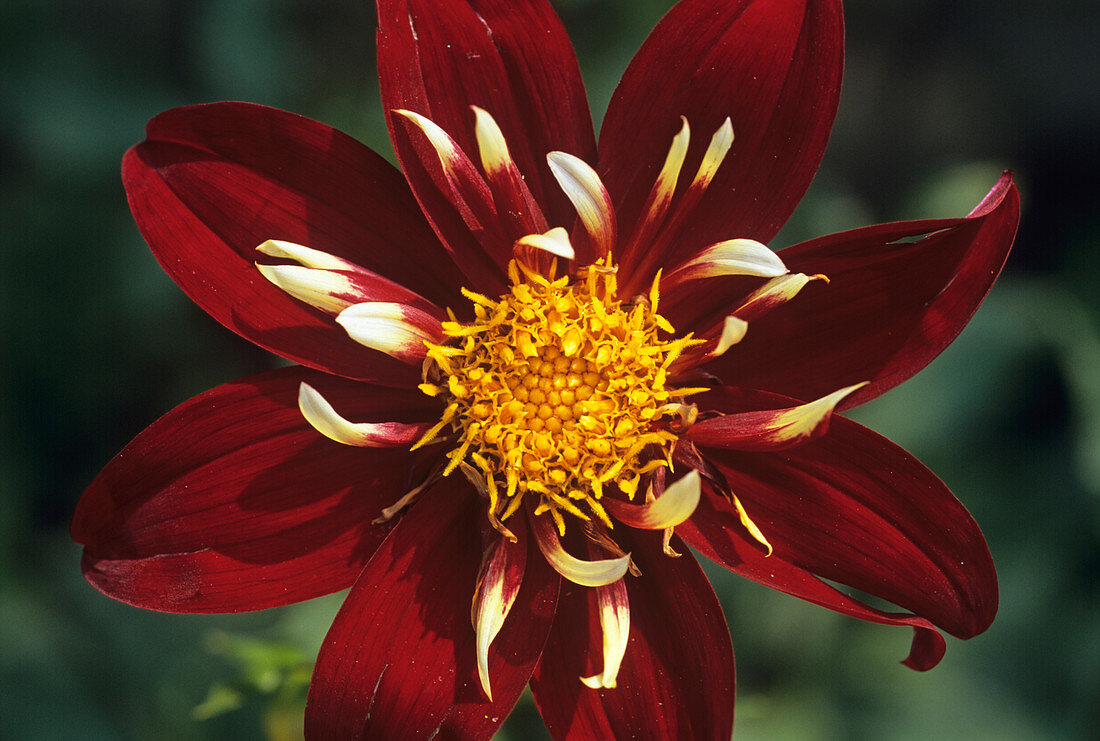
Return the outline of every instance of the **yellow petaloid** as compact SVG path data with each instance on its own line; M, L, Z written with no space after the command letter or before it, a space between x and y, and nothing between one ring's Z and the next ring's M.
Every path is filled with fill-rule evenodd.
M525 495L530 495L535 514L549 513L561 534L565 534L565 515L612 524L601 501L604 487L613 485L632 498L642 474L667 464L669 446L676 438L678 416L669 414L681 397L699 389L671 389L667 384L668 367L693 340L689 337L668 340L673 328L657 312L656 280L649 296L624 305L616 296L616 269L603 260L580 270L575 279L546 277L515 259L510 265L511 290L496 300L465 290L474 307L475 319L471 323L443 322L444 333L451 339L439 345L429 343L424 392L448 400L443 419L420 440L419 446L443 435L455 440L446 474L460 467L489 500L489 520L504 533L510 532L501 524L520 507Z

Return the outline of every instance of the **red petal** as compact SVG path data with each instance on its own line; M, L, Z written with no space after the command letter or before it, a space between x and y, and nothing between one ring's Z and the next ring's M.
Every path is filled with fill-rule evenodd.
M163 267L194 301L225 326L252 341L287 358L348 377L399 385L416 383L402 363L352 342L328 317L289 296L261 276L253 262L267 260L255 248L268 238L282 239L334 254L400 283L437 302L458 305L457 291L448 279L451 262L426 223L399 172L360 143L324 125L274 109L242 103L225 103L170 110L149 122L146 140L129 151L123 160L123 179L136 222Z
M982 203L967 218L905 222L868 227L812 240L783 250L780 255L793 272L825 273L831 281L810 283L791 303L751 323L744 341L706 367L731 385L763 389L800 399L812 399L839 387L865 381L872 382L843 401L839 408L851 408L901 383L929 363L959 334L991 287L1006 260L1019 220L1019 196L1010 173L1005 174Z
M611 101L600 136L599 169L617 207L623 234L631 233L684 115L691 126L692 140L681 178L689 181L711 137L727 116L731 118L735 136L732 149L669 254L646 257L646 269L636 270L645 250L620 258L623 271L639 285L647 285L658 264L674 265L706 246L732 237L769 241L792 212L816 172L838 104L843 56L843 25L840 0L686 0L676 5L654 30L632 62Z
M630 637L615 689L591 690L578 679L602 672L602 643L595 591L564 582L558 614L547 647L532 682L532 690L543 718L555 739L609 738L715 739L728 740L732 732L734 704L734 664L729 632L716 595L693 557L673 542L684 555L674 559L663 555L661 533L616 530L616 539L632 556L643 574L639 577L626 576L631 614Z
M845 584L893 602L963 639L983 632L992 621L997 609L997 583L992 561L981 531L968 512L934 474L896 445L864 427L834 415L828 434L818 440L778 453L750 453L704 449L775 549L773 556L762 564L749 563L747 576L789 592L792 572L772 578L770 562L785 562L822 577ZM774 405L780 397L725 388L706 395L699 403L730 410ZM690 520L701 532L714 538L713 525L699 512ZM729 551L718 559L730 566L745 556ZM698 542L686 529L678 529L693 546Z
M87 580L110 597L145 608L177 612L228 612L259 609L308 599L348 587L390 528L370 523L417 481L410 482L414 456L402 449L352 448L327 440L305 422L296 402L301 380L316 386L329 400L358 419L409 421L432 414L419 393L373 387L297 368L285 368L218 387L177 407L140 434L93 481L79 502L72 525L72 538L85 545L84 568Z
M427 116L451 135L471 158L477 151L472 104L487 110L501 127L513 158L551 226L570 226L576 214L553 180L545 162L545 154L558 149L594 161L595 145L585 94L573 50L556 15L546 0L519 0L503 3L480 0L434 3L423 0L380 0L378 48L383 101L386 110L408 109ZM477 249L449 203L434 186L424 164L434 168L434 152L409 138L406 127L388 118L399 161L431 222L456 253L472 261Z
M694 517L676 529L690 546L709 558L738 574L778 590L847 615L878 623L913 627L915 632L910 653L903 663L919 671L931 669L941 660L946 648L945 641L932 624L925 619L904 613L887 613L867 606L835 589L805 570L774 554L768 558L759 545L743 535L744 530L735 511L722 496L705 490Z
M306 736L313 739L415 738L489 738L502 723L528 681L550 629L557 600L558 581L529 541L524 583L511 612L489 650L489 665L495 702L489 702L482 693L475 662L475 635L469 619L481 555L484 506L463 479L447 478L423 496L374 555L353 588L322 645L313 677L306 713ZM525 536L521 526L515 535Z

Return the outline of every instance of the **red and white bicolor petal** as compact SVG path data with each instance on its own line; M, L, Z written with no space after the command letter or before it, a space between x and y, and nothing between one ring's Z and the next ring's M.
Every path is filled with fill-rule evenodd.
M562 546L550 517L544 514L536 515L532 513L528 518L539 548L550 566L562 576L571 581L582 586L593 587L610 584L622 578L630 567L630 553L617 558L588 561L580 559L568 553Z
M495 233L497 225L497 212L491 189L468 155L446 131L426 116L409 110L397 109L394 113L408 120L420 130L434 150L442 167L443 181L435 184L446 194L470 230L485 244L485 235Z
M612 499L606 499L603 503L607 510L619 521L631 527L646 529L663 529L675 527L689 518L694 511L699 501L701 489L700 477L698 471L693 470L666 488L660 496L643 505L634 505Z
M600 674L581 677L581 681L588 687L594 689L612 689L616 687L617 676L627 648L630 629L630 613L628 596L625 580L621 579L608 585L596 587L595 591L599 613L602 637L603 669Z
M515 241L516 245L528 247L571 260L575 258L575 251L572 246L568 233L563 227L555 227L543 233L534 233L526 235Z
M413 424L392 422L372 423L353 423L338 414L327 400L315 389L306 382L302 382L299 390L298 405L303 417L316 430L330 439L346 445L362 447L387 447L411 445L430 427L431 423L419 423Z
M430 313L442 314L436 306L411 290L351 262L328 253L288 241L271 239L261 243L256 250L271 257L296 261L296 265L256 263L256 267L265 278L290 296L334 316L353 304L371 301L398 301L419 307Z
M580 158L564 152L556 151L547 154L547 161L553 174L564 192L576 209L579 218L592 243L594 255L598 258L611 255L616 239L616 224L614 208L610 196L594 169Z
M697 422L687 433L687 437L700 446L715 448L750 451L764 451L781 450L805 443L824 435L827 431L835 408L844 398L866 385L865 382L841 389L809 403L782 409L725 414Z
M703 250L691 259L665 274L661 280L661 290L667 290L675 285L689 281L705 278L725 276L748 276L773 278L786 274L788 271L780 256L763 244L752 239L732 239L717 243Z
M527 548L526 543L498 535L486 550L478 576L472 607L471 617L475 633L476 654L478 675L486 697L492 702L492 694L489 673L489 647L503 626L521 588L525 569Z
M411 365L419 365L428 354L424 342L436 343L442 341L443 335L440 320L424 311L408 305L394 302L375 302L357 303L342 311L336 319L352 339L365 346L383 352Z
M825 274L809 275L802 273L795 273L781 275L773 278L749 295L733 313L737 317L750 322L762 316L772 310L794 299L807 284L815 280L829 281Z
M506 140L497 123L489 112L477 106L472 106L476 118L475 132L481 164L493 193L499 213L510 219L517 230L524 232L541 232L546 230L548 225L540 207L531 192L521 172L512 158Z
M648 244L661 225L672 201L690 141L690 128L688 120L681 116L682 125L680 130L674 137L665 160L650 192L635 230L622 253L630 254L640 245Z

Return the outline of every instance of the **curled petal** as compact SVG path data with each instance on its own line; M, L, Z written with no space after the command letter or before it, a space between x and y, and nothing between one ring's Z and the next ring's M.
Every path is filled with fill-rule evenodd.
M489 674L489 647L503 626L506 618L514 603L522 585L526 559L526 543L499 536L489 547L483 560L478 579L473 602L472 616L476 635L476 654L478 674L483 689L487 698L492 702L492 695Z
M622 578L628 570L630 562L630 554L625 554L619 558L602 560L588 561L576 558L563 549L549 516L532 514L529 518L539 548L552 568L567 579L582 586L593 587L610 584Z
M772 278L786 274L788 270L778 255L762 243L749 239L731 239L710 246L702 251L689 261L679 266L665 276L661 283L668 284L711 277L738 275Z
M304 267L320 270L363 270L353 262L338 257L329 253L284 240L268 239L257 247L257 251L269 256L284 259L294 260Z
M575 258L575 252L569 240L568 232L563 227L556 227L544 233L527 235L517 240L516 244L530 247L547 252L551 254L571 260Z
M734 311L734 315L747 321L753 321L775 308L794 299L807 284L814 280L829 280L823 275L809 275L800 273L782 275L774 278L749 295L739 307Z
M258 252L276 258L294 260L298 265L277 265L255 264L258 271L273 284L289 295L330 314L337 314L350 305L371 301L394 301L415 306L438 316L443 315L440 309L416 293L371 271L329 253L282 240L267 240L256 248Z
M754 411L722 415L701 421L692 427L687 434L699 446L749 451L783 450L815 439L826 433L834 410L844 398L867 384L859 383L836 391L815 401L799 406L776 410Z
M580 678L585 685L593 689L612 689L616 687L617 675L627 648L630 626L630 614L628 596L625 581L621 579L611 584L595 588L601 624L603 656L603 670L600 674Z
M443 336L439 320L423 311L407 305L393 302L365 302L348 307L338 315L336 321L344 327L350 337L360 344L386 353L413 366L422 362L427 353L424 341L439 342Z
M603 504L616 519L631 527L656 530L675 527L690 518L698 503L701 489L699 472L693 470L666 488L662 495L645 505L632 505L612 499L606 499Z
M347 445L362 447L385 447L410 445L430 427L429 423L411 424L390 422L382 423L352 423L338 414L327 400L308 383L301 382L298 399L299 408L307 422L319 432L332 440Z
M567 196L573 204L584 227L595 245L595 253L597 257L609 255L615 242L616 228L613 204L597 173L587 163L575 156L562 152L550 152L547 157L552 173Z
M726 317L723 322L723 328L714 348L709 355L712 357L717 357L725 353L729 348L738 343L745 337L748 329L748 322L736 316L731 315Z
M291 265L271 265L257 264L256 267L265 278L291 296L330 314L337 314L358 301L348 297L354 293L354 286L349 276L334 271L313 269Z

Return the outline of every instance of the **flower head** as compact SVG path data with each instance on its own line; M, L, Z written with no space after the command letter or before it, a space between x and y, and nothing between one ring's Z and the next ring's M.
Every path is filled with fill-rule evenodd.
M766 245L796 205L817 168L837 105L842 59L840 0L682 0L656 28L620 82L596 145L575 58L547 2L379 0L379 63L386 116L403 175L352 139L312 121L256 105L227 103L171 110L150 122L147 139L127 154L122 171L132 209L158 260L196 302L233 331L299 364L214 389L178 407L137 437L88 487L73 521L88 581L112 597L147 608L184 612L239 611L289 603L352 587L318 656L306 717L307 736L321 738L491 736L528 683L554 737L730 737L733 717L733 654L720 606L686 544L743 576L851 616L915 629L908 666L931 669L946 650L939 629L964 638L985 630L996 611L996 582L988 550L974 520L934 475L890 442L833 413L879 395L921 369L957 335L991 286L1011 246L1020 208L1010 174L967 217L879 225L813 240L774 253ZM825 578L889 600L907 612L882 612L824 582Z

